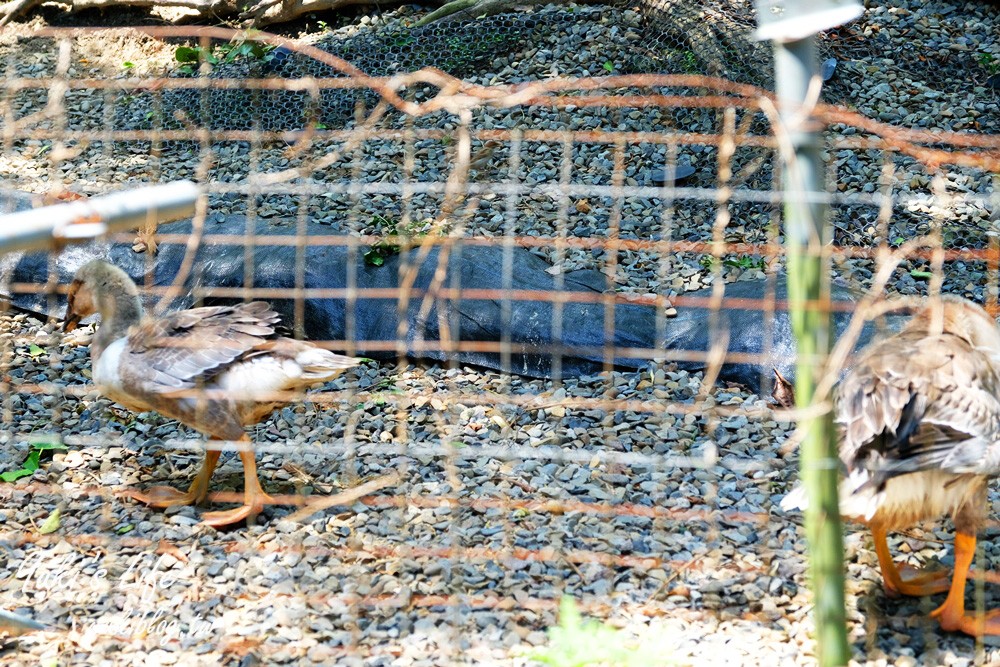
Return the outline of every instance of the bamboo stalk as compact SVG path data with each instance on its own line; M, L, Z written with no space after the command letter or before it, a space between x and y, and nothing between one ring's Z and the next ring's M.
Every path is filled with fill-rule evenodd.
M788 291L793 330L797 343L795 398L798 406L810 406L831 346L831 328L828 310L806 306L829 301L830 262L823 248L828 247L827 206L814 194L823 192L823 163L819 150L820 135L809 128L803 108L810 95L810 81L814 75L816 59L812 38L775 45L776 77L781 119L777 132L785 135L778 141L786 146L783 170L785 242L787 251ZM808 499L805 520L814 602L818 662L821 667L846 666L850 656L847 642L844 585L843 538L839 511L837 446L832 414L827 411L804 418L800 423L804 436L800 452L801 477Z

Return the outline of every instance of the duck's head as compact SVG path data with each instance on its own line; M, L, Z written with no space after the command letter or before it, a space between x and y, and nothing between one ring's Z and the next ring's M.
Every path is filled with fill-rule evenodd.
M92 260L77 271L68 291L66 315L63 326L65 333L77 328L81 320L95 313L100 313L104 321L123 311L134 311L137 307L141 315L141 304L135 284L124 271L102 260Z

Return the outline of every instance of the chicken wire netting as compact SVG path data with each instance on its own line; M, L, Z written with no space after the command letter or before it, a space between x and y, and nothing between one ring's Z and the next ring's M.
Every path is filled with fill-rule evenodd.
M752 3L735 1L706 3L648 2L638 10L626 6L554 8L412 27L413 19L404 12L362 31L354 25L308 42L371 76L390 76L432 66L458 77L484 85L558 77L652 72L706 74L773 90L773 70L769 46L751 38L756 21ZM977 15L963 17L931 7L913 12L918 28L944 23L942 31L925 41L895 39L892 58L885 58L885 45L900 31L891 24L894 7L873 8L868 26L844 26L821 36L825 100L854 106L874 119L913 128L927 127L936 115L941 127L994 134L998 129L997 114L984 112L1000 83L995 40ZM187 122L217 130L297 130L311 123L321 128L349 127L358 109L377 105L377 92L350 87L301 90L272 89L246 90L237 86L199 90L179 88L156 94L124 90L114 107L115 127L125 130L147 130L153 127L183 128ZM210 79L345 77L352 73L281 47L272 51L243 53L238 49L220 54L206 75ZM634 131L658 131L663 126L690 133L712 132L717 116L711 109L680 107L665 113L632 114L622 126ZM862 206L837 206L832 221L842 243L873 243L878 209ZM871 152L844 152L835 156L838 181L874 188L867 175L879 157ZM769 188L771 173L765 152L751 146L739 146L733 159L753 188ZM945 241L954 247L983 247L988 221L960 216ZM713 147L693 145L679 156L680 174L714 161ZM896 216L889 234L897 239L927 231L908 215ZM738 119L745 133L766 136L770 131L763 113ZM189 53L172 68L171 76L197 77L198 53ZM484 129L510 127L512 122L501 114L484 114L477 120ZM657 89L664 94L699 95L706 91L694 86L671 86ZM411 86L406 92L416 102L435 95L434 86ZM637 176L640 184L656 185L662 170L651 168ZM869 91L858 81L874 69L884 81ZM556 62L553 52L567 48L567 41L577 49L568 62ZM927 189L930 179L918 174L910 185L915 189ZM587 128L564 117L554 127ZM604 127L614 119L589 119L592 127ZM760 207L750 207L741 213L760 219ZM709 167L702 182L708 186L716 177ZM405 116L388 111L399 125ZM107 118L92 117L93 124L107 123ZM662 149L651 160L663 163Z
M768 49L747 38L754 19L744 4L559 7L410 29L419 13L408 7L286 41L242 40L223 30L41 30L3 33L4 202L13 209L140 184L194 178L207 192L193 224L179 223L41 257L4 258L2 473L30 473L0 486L0 605L55 629L9 646L4 659L157 663L521 664L561 649L548 635L563 595L613 628L614 661L798 665L813 655L803 544L796 518L776 506L796 478L791 416L771 404L772 366L787 370L790 360L777 184L783 162L771 133L773 108L755 87L771 87ZM963 52L944 46L947 35L991 35L996 11L976 6L973 19L930 6L907 13L872 7L858 23L821 37L821 57L839 60L822 97L855 106L861 115L822 107L815 112L827 127L836 311L843 314L872 286L875 270L898 261L884 289L895 296L944 289L996 308L995 176L997 100L983 53L1000 55L987 38ZM114 494L163 482L185 487L200 465L204 437L156 414L125 411L95 391L85 336L60 336L62 298L75 267L99 254L128 267L155 307L266 299L281 312L289 332L371 360L250 427L265 489L291 503L345 493L339 503L291 521L295 508L268 507L256 525L217 532L198 523L207 506L156 510ZM848 539L849 616L856 658L950 662L969 654L975 644L920 620L929 600L887 600L866 532L852 529ZM943 522L893 538L892 549L915 564L949 557L950 528ZM239 463L227 455L212 481L212 510L243 489ZM901 38L934 19L938 25L919 53ZM982 567L1000 557L987 541ZM885 63L887 42L901 55Z

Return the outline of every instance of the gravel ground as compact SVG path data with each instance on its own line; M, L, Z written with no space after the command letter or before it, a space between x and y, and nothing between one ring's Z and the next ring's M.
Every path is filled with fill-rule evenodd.
M683 664L799 665L813 661L812 627L798 518L781 515L776 503L795 480L796 462L780 453L791 426L775 420L763 400L734 386L701 393L701 377L651 365L648 371L542 382L466 368L367 366L327 387L326 399L281 409L254 430L265 487L273 493L330 494L398 470L403 481L363 502L321 512L300 524L288 521L289 508L269 508L255 526L220 532L197 525L199 508L160 512L114 496L115 491L157 482L185 486L199 464L198 435L156 415L123 413L91 390L87 348L62 343L49 324L13 312L0 317L4 383L0 471L19 468L33 442L62 437L70 446L29 477L0 486L0 603L63 630L25 637L0 656L6 664L362 664L367 665L524 664L531 649L545 643L561 594L573 595L586 611ZM850 34L823 43L840 61L828 95L871 117L898 125L996 133L999 102L977 53L999 54L997 10L982 3L898 2L869 9ZM67 116L43 119L31 127L95 131L90 142L71 142L64 162L51 166L52 142L23 133L0 153L0 173L8 186L42 192L60 182L88 195L135 183L193 176L201 155L195 142L109 144L97 135L124 105L143 119L149 102L139 94L109 100L101 91L74 90L66 95ZM929 175L909 158L893 158L895 216L879 227L877 203L863 198L878 190L884 159L874 151L830 149L837 192L857 199L835 211L839 242L895 244L939 225L950 247L986 248L992 233L989 175L973 169L949 169L946 188L952 201L932 200ZM714 201L647 196L564 198L537 189L520 198L485 194L465 234L711 240L719 219ZM885 597L868 536L853 527L848 533L848 608L855 660L865 665L965 665L1000 661L1000 651L939 630L922 615L931 603ZM580 7L578 25L553 32L517 53L497 57L475 80L488 85L558 76L603 75L625 62L642 39L640 15L628 10ZM561 269L608 269L619 292L672 294L763 274L760 260L732 255L721 265L695 253L671 255L541 247L536 251ZM306 158L281 147L218 142L212 146L210 218L250 209L278 224L291 224L302 202L284 193L249 197L238 191L247 175L296 167ZM667 128L718 133L718 119L673 109L552 111L533 108L476 113L475 128ZM405 215L418 226L438 213L440 196L356 193L309 196L305 210L340 233L378 232ZM74 41L71 77L153 75L169 64L174 48L130 33L108 33ZM408 158L404 141L374 139L312 177L317 183L399 183ZM563 146L527 141L515 158L505 143L475 178L481 183L558 184ZM36 78L54 72L56 51L44 40L13 40L7 31L0 48L9 72ZM580 143L572 150L572 183L611 185L616 155L605 143ZM948 527L937 525L896 538L892 546L913 563L951 559ZM760 243L772 236L769 206L732 202L724 239ZM622 160L625 187L649 186L667 151L657 144L627 144ZM421 139L412 144L414 180L444 181L452 143ZM982 262L947 262L944 289L983 300L990 278ZM716 148L694 145L680 151L697 170L690 185L710 189L718 183ZM770 188L769 166L751 173L754 149L740 149L735 176L745 191ZM907 295L927 289L916 262L903 264L890 289ZM333 32L342 37L413 16L405 8ZM39 109L46 95L27 92L5 98L15 118ZM240 489L239 463L229 458L215 475L214 491ZM864 286L871 276L870 262L854 259L838 263L838 272ZM58 506L61 527L44 536L38 528ZM1000 558L989 539L983 541L984 566ZM419 121L426 128L451 121L434 116ZM853 135L853 128L836 126L830 138Z

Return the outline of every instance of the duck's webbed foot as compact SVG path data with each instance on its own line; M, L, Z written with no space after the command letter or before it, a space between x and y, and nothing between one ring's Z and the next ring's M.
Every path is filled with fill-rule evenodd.
M274 499L264 492L258 478L254 452L246 450L238 452L244 467L244 502L243 506L228 510L204 513L202 518L204 524L215 527L227 526L245 520L252 522L257 515L261 513L265 505L275 503Z
M131 489L121 492L120 496L132 498L149 506L159 508L166 508L176 506L197 504L203 501L207 497L209 483L222 451L214 450L207 450L203 464L188 490L185 492L169 486L157 486L141 491Z

